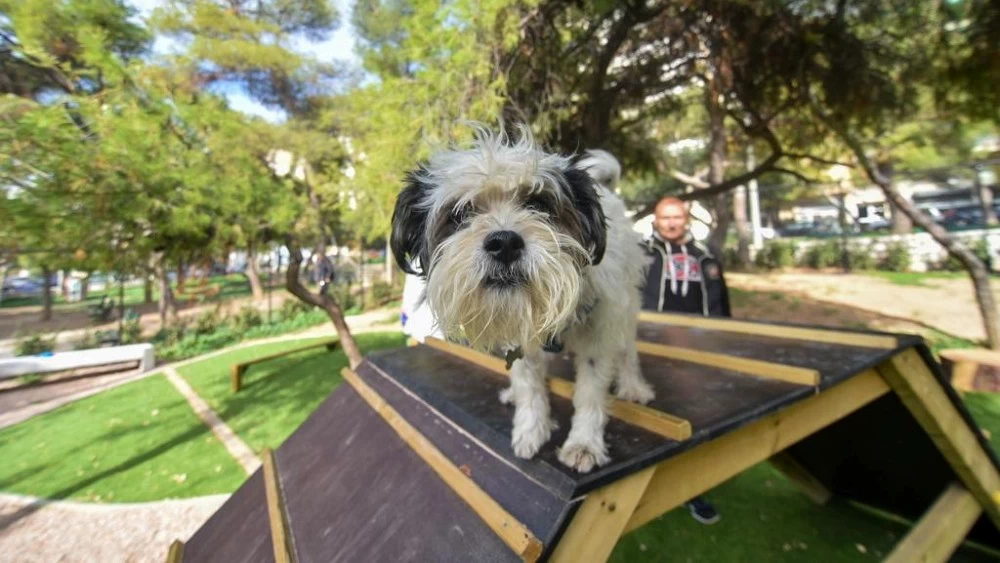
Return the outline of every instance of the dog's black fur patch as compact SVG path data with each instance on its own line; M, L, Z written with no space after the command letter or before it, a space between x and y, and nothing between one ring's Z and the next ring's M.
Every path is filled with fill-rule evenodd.
M420 177L425 168L421 167L407 174L404 187L397 199L392 219L392 230L390 240L390 246L397 263L403 271L409 274L425 277L430 260L430 250L427 246L425 233L428 211L421 204L432 187ZM420 271L413 269L414 260L419 265Z

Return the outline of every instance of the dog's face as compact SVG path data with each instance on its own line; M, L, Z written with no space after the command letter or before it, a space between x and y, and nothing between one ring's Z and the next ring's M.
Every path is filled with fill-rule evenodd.
M525 130L522 140L512 144L505 137L481 133L472 149L441 153L409 175L396 204L392 224L391 247L401 269L427 279L427 301L443 331L451 337L463 333L472 346L485 349L518 345L541 345L574 318L581 289L583 268L600 262L604 253L607 227L593 179L573 160L538 150Z

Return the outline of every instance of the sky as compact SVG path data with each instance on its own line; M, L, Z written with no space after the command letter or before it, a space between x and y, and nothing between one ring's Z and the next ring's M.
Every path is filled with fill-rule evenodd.
M354 0L333 0L341 19L339 27L327 41L316 43L301 41L295 45L300 52L311 54L321 61L326 62L339 61L353 67L360 67L360 60L354 51L355 35L349 16ZM284 117L282 112L267 108L249 97L241 88L228 86L216 89L228 99L232 108L242 112L262 117L270 122L280 122ZM139 10L142 18L148 17L155 8L163 4L165 0L126 0ZM170 53L176 49L176 43L167 37L157 37L153 49L156 54Z

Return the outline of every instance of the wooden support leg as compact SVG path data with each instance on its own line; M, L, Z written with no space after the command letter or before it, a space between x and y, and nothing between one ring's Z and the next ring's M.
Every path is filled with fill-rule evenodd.
M961 392L967 392L975 389L975 377L979 367L977 363L969 361L960 361L953 364L951 376L951 383L954 388Z
M555 563L575 563L583 561L606 561L619 539L652 478L655 468L650 468L589 494L570 523L569 527L557 546L551 560Z
M1000 475L978 440L976 434L951 402L941 385L916 351L911 349L901 353L877 369L920 424L953 468L969 492L975 497L994 524L1000 528Z
M823 505L827 503L832 496L832 492L828 489L802 465L785 451L771 457L768 461L808 497L818 504Z
M960 545L982 512L982 508L972 494L958 483L953 483L945 491L911 531L895 548L886 559L886 563L946 562Z
M170 546L167 558L167 563L181 563L183 560L184 543L179 540L175 540Z
M231 385L233 393L239 392L241 388L241 381L245 366L239 365L233 365L231 371Z

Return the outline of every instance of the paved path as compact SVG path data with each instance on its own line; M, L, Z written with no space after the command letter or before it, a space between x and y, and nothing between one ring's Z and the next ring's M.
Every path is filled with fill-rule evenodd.
M167 378L185 398L197 415L211 430L231 455L244 469L247 475L251 475L261 464L260 460L249 446L226 424L176 371L171 365L162 369Z
M65 501L53 502L18 495L0 494L0 563L32 563L71 562L92 563L151 562L162 563L166 558L170 544L177 539L187 540L221 505L229 496L223 495L148 503L103 505Z

